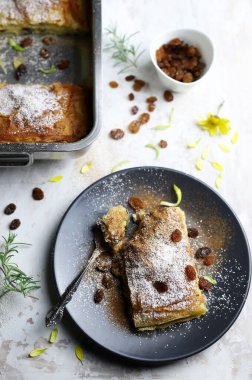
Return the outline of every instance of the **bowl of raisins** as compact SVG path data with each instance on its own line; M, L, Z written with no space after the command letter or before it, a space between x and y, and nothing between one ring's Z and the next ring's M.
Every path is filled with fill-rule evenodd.
M175 92L185 92L196 85L198 83L205 77L213 63L214 53L214 47L209 37L205 34L199 31L190 29L182 29L163 33L155 38L154 38L150 46L150 56L159 78L162 84L167 88Z

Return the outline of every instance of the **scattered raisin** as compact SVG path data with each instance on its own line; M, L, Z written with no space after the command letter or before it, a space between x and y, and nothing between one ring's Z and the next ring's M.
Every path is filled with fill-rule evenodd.
M24 48L32 45L33 41L31 37L28 37L24 38L22 41L21 39L20 46Z
M15 70L15 76L16 80L19 80L21 76L25 75L27 73L27 69L26 65L22 64L20 64Z
M21 225L21 221L19 219L16 219L12 220L12 221L9 226L10 230L15 230Z
M34 200L42 200L44 198L44 194L43 190L37 187L33 189L32 192L32 196Z
M5 207L4 212L6 215L10 215L15 212L16 208L16 205L13 203L11 203Z
M120 277L121 275L121 265L119 259L113 259L111 267L111 273L116 277Z
M134 209L135 211L146 208L144 203L140 198L132 196L128 200L128 202L132 209Z
M133 115L137 114L137 113L139 110L140 109L136 106L134 106L131 108L131 112Z
M167 291L168 289L168 287L166 283L162 281L155 281L153 284L154 288L159 292L157 293L163 293Z
M133 93L131 93L128 95L128 99L131 101L133 101L135 97Z
M135 79L134 82L133 89L138 92L144 87L146 83L145 82L145 81L139 79Z
M198 229L196 228L188 228L188 237L192 238L196 238L199 234Z
M209 266L213 265L215 262L215 257L212 255L205 257L204 261L204 265Z
M52 45L56 43L56 39L55 38L51 36L46 36L48 37L44 37L42 40L43 43L47 45Z
M172 233L171 236L171 240L174 242L180 242L182 238L182 234L180 230L179 229L175 229Z
M110 81L109 84L110 87L112 88L116 88L120 85L115 81Z
M110 133L111 138L115 139L113 140L118 140L123 138L124 136L124 131L122 129L116 128L118 129L111 130Z
M199 248L196 252L195 255L196 258L204 258L210 254L211 253L211 249L207 247L203 247Z
M155 103L157 101L157 97L153 96L151 96L147 98L146 101L148 103Z
M61 61L57 63L57 68L60 70L64 70L68 68L69 68L70 64L70 61L67 59L62 59Z
M156 107L154 103L149 103L147 107L147 109L149 112L153 112L154 111Z
M164 148L163 149L167 147L168 145L167 141L165 140L160 140L159 144L160 148Z
M138 121L139 119L140 124L145 124L149 121L150 117L150 114L146 113L144 113L140 115Z
M189 280L191 281L196 279L196 272L195 268L191 265L187 265L185 269L185 272L188 279Z
M140 122L138 120L134 120L136 121L132 121L129 125L128 128L131 133L137 133L139 131L141 123L140 125Z
M203 277L200 277L199 280L199 288L203 290L208 291L212 286L212 284Z
M109 254L105 253L101 253L96 260L96 269L101 272L106 272L110 270L111 268L111 256Z
M110 289L112 287L114 282L112 276L108 274L104 274L104 275L102 279L102 284L106 289Z
M103 300L104 296L104 292L103 289L97 289L94 295L94 301L95 303L99 303Z
M48 49L44 48L43 47L40 51L40 56L45 59L49 58L50 57L50 53Z
M171 102L174 98L172 92L168 90L165 90L164 93L164 98L167 102Z
M125 80L128 81L132 81L136 78L135 77L134 75L129 75L125 77Z

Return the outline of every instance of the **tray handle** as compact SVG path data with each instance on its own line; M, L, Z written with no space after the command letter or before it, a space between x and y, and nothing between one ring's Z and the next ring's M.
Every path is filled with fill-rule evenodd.
M33 162L33 155L28 153L1 153L0 151L0 167L23 167L30 166Z

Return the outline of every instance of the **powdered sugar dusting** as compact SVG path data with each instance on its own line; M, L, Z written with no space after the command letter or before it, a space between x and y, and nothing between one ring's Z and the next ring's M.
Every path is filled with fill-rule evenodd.
M61 120L63 118L64 102L64 94L58 96L47 88L42 86L36 85L31 86L25 85L8 85L0 89L0 115L11 118L12 123L16 124L20 128L25 128L27 125L35 131L42 131L46 128L52 128L56 122Z

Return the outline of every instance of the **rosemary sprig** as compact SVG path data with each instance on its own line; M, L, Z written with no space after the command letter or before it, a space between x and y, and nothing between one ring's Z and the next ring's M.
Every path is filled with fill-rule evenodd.
M110 27L105 29L107 34L109 38L109 42L106 45L104 51L112 52L111 58L116 62L113 67L120 66L123 68L117 73L119 74L124 72L132 67L137 68L137 62L140 57L145 51L140 49L141 44L135 47L130 41L131 38L139 32L136 32L128 36L124 34L119 34L115 25L114 27Z
M29 296L31 292L40 288L39 282L28 276L19 268L17 264L12 262L12 259L15 253L18 253L18 246L23 245L30 245L25 243L19 243L15 242L16 234L10 232L7 238L3 237L4 241L0 250L0 278L1 282L0 293L0 298L6 294L10 292L14 292L21 293L25 296Z

